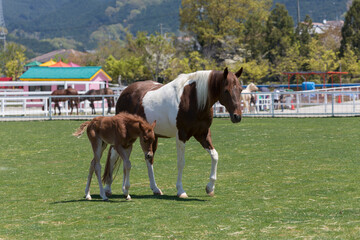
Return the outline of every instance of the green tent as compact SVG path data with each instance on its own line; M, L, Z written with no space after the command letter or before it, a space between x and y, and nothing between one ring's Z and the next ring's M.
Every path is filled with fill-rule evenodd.
M34 62L31 62L25 65L25 67L31 67L38 66L43 63L36 61L32 61Z

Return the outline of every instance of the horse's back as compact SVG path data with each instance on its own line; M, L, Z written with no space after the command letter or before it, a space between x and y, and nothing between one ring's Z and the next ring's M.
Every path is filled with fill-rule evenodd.
M163 85L153 81L144 81L140 82L136 82L130 85L121 93L119 98L116 104L116 114L120 113L121 112L127 112L132 114L136 114L145 118L144 110L142 104L142 100L145 94L149 91L151 91L159 88Z

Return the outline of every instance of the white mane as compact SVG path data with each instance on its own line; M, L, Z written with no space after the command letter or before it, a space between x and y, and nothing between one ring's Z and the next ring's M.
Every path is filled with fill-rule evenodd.
M199 71L192 73L179 75L175 80L179 85L177 86L181 86L179 90L183 91L183 87L188 84L191 84L195 82L196 86L198 105L199 110L204 109L204 108L206 104L208 96L208 82L209 76L211 71L207 70L208 71ZM181 94L178 95L181 96Z

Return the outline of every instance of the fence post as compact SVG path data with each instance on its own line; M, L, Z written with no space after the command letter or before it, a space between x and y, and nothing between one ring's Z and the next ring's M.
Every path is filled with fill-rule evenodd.
M1 100L1 111L3 118L5 115L5 100L3 97Z
M274 103L275 105L274 100L274 93L272 92L270 96L271 98L271 113L272 117L275 117L275 113L274 110L275 108Z
M336 116L335 115L334 111L335 99L335 95L336 94L332 93L332 117Z
M51 108L52 104L52 99L50 94L49 98L49 102L48 100L49 104L49 108L48 106L49 110L49 120L52 120L52 106Z
M104 95L102 95L102 116L105 116L105 102Z

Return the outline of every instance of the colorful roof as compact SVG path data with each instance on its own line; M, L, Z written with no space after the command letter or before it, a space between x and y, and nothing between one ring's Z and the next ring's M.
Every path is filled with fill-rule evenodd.
M71 67L71 65L63 62L60 60L60 61L54 64L49 66L50 67Z
M71 62L69 62L69 65L72 67L81 67L81 66L75 63Z
M48 61L41 64L40 66L44 66L42 67L53 65L57 63L51 59L51 60Z
M97 74L102 73L107 77L109 81L111 81L111 77L107 75L105 71L102 70L100 66L93 66L89 67L64 67L66 68L58 67L41 67L31 68L24 73L20 78L21 81L91 81Z
M25 65L25 67L29 67L38 66L42 64L42 63L37 61L33 61Z

